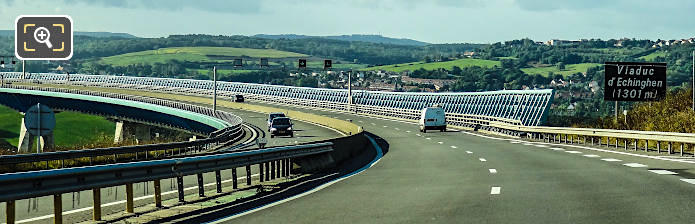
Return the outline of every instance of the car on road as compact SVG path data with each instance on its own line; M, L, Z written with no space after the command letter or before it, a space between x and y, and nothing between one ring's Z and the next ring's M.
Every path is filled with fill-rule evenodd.
M268 117L267 121L268 131L270 131L270 129L271 123L274 118L281 117L286 117L284 113L278 112L273 112L269 114Z
M243 95L235 95L235 102L239 102L240 103L244 102L244 98Z
M269 131L272 139L276 136L285 136L290 135L288 136L293 137L293 124L290 118L286 117L277 117L272 120Z
M445 113L444 109L438 106L439 105L434 105L434 106L423 108L419 122L420 132L425 132L428 130L439 130L443 133L446 129L446 120Z

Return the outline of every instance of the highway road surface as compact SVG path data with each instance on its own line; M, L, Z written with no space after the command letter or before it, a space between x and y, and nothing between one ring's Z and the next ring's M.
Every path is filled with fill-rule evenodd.
M274 138L266 137L268 141L267 147L286 145L291 145L343 136L335 130L299 121L294 121L296 131L294 137L280 136ZM20 200L16 201L16 218L18 223L47 223L52 222L53 212L52 196ZM65 216L66 222L91 219L91 213L74 211L91 211L92 201L92 191L84 191L84 192L63 194L63 210L71 214ZM104 215L114 212L120 212L124 210L125 186L102 188L102 204L110 204L102 207ZM266 121L268 115L259 113L223 108L219 108L240 116L244 121L259 127L263 130L267 129ZM164 194L163 199L176 198L176 184L175 179L166 179L161 182ZM136 198L148 195L152 195L154 191L152 183L136 183L134 187L134 197ZM184 187L189 189L186 194L197 194L197 180L195 176L185 176L184 181ZM232 170L226 170L222 172L223 180L231 180ZM215 177L213 172L203 176L207 183L213 182ZM5 203L0 203L1 217L0 222L4 221ZM140 203L145 204L152 203L151 196L141 198ZM244 167L237 169L239 178L246 176ZM254 165L252 169L252 174L258 174L258 166ZM246 187L245 179L238 182L240 187ZM255 175L252 179L255 184L258 179ZM225 186L232 184L228 182ZM173 192L167 194L168 190Z
M695 180L688 180L695 178L695 164L668 161L547 143L520 141L456 131L419 133L416 125L412 124L350 115L313 111L324 115L344 119L350 119L388 141L388 153L375 165L362 173L300 198L242 216L217 220L222 223L692 223L695 218Z

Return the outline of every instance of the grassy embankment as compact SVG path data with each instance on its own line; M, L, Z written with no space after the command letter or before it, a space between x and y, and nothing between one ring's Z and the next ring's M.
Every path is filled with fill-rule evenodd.
M54 131L54 140L57 149L76 148L80 148L95 145L99 145L103 142L113 141L113 135L115 123L101 117L72 112L61 112L56 114L56 127ZM0 106L0 148L6 148L10 147L16 149L19 138L20 124L22 119L22 115L8 107Z

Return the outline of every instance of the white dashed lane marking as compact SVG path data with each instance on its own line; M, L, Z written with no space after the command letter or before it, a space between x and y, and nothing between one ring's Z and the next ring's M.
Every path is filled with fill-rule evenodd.
M443 144L443 142L438 142L438 144Z
M458 147L454 146L450 146L451 148L456 149Z
M659 170L655 169L653 170L649 170L650 172L662 175L675 175L678 173L667 170Z
M395 130L401 130L399 128L395 128Z
M420 134L416 134L416 136L422 136Z
M489 172L492 174L496 174L497 172L497 170L495 169L489 169Z
M389 126L383 126L383 128L387 128Z
M575 151L566 151L567 153L576 154L580 154L583 152Z
M468 151L466 151L466 153L471 154L474 152Z
M601 160L609 162L617 162L622 161L622 160L611 158L607 158L605 159L601 159Z
M590 154L586 155L582 155L585 157L593 158L597 158L601 156L598 155Z
M428 137L428 138L425 139L430 140L432 139Z
M534 145L537 147L543 148L547 148L549 146L543 145Z
M646 167L647 167L647 165L636 163L625 163L627 164L622 164L629 167L637 168Z
M497 195L501 193L501 187L492 187L491 190L490 194L493 195Z
M357 122L363 123L364 123L364 122L360 120Z
M406 133L411 133L411 131L406 131Z
M690 184L694 184L695 186L695 179L680 179L680 180Z
M487 160L484 158L480 158L478 159L482 162L486 162Z

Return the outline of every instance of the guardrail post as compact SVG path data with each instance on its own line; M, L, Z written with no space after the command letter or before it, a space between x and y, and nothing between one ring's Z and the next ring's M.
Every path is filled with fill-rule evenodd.
M269 162L265 162L264 164L265 168L265 181L269 181L270 179L270 164Z
M57 224L62 224L62 194L55 194L53 198L54 218L54 223Z
M634 145L634 151L637 151L638 146L638 142L635 138L633 141Z
M661 153L660 148L660 141L657 141L657 152L660 154Z
M628 144L627 143L627 139L624 139L624 151L627 151Z
M280 178L281 177L280 173L281 175L281 160L277 160L275 161L276 165L276 178Z
M270 178L271 180L275 179L275 161L270 161Z
M160 208L162 207L161 188L161 184L159 179L153 181L154 189L154 193L155 207Z
M672 154L672 142L668 142L668 153L669 155Z
M574 144L573 137L574 136L570 136L570 144Z
M197 176L198 189L199 197L205 197L204 191L203 174L201 173L199 173L195 176Z
M15 222L15 201L13 200L11 200L6 202L6 223L9 224L14 224Z
M101 216L101 199L100 188L94 188L93 190L92 188L93 198L93 220L96 221L100 221L102 217Z
M252 185L251 178L251 167L252 166L248 165L246 167L246 179L247 185Z
M680 156L683 156L684 146L684 145L682 142L680 145Z
M237 174L237 168L235 167L233 168L232 169L232 173L233 185L233 189L237 189L238 188L238 184L237 179L238 179Z
M645 140L645 149L644 147L645 152L648 152L648 147L649 141L647 140Z
M592 136L591 139L591 144L593 147L594 143L594 136Z
M287 172L286 176L291 176L291 172L292 166L291 158L288 158L287 161Z
M215 171L216 179L216 187L217 193L222 193L222 189L221 176L221 172L222 171L219 170Z
M182 176L178 176L177 179L177 186L178 196L179 202L185 202L184 195L184 191L183 178Z
M127 185L126 183L126 212L129 213L134 213L133 194L133 185L132 183L128 183Z
M616 149L619 148L618 138L615 138L615 145Z
M264 182L264 164L262 163L260 163L258 164L259 168L259 180L260 182Z

